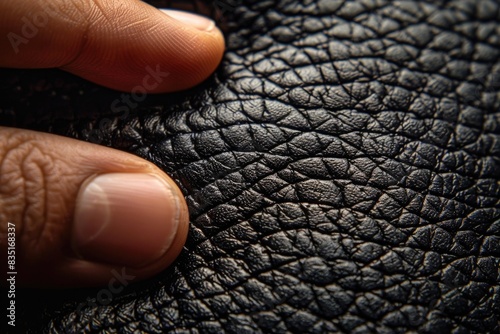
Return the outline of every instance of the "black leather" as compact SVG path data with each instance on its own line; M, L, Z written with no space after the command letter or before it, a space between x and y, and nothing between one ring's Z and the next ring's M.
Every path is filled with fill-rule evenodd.
M151 280L129 286L108 305L88 305L100 290L23 291L19 297L18 320L33 332L73 333L77 332L166 333L340 332L351 333L487 333L500 333L500 3L496 1L396 1L278 0L258 1L222 0L217 3L227 20L227 51L222 64L211 79L191 91L179 94L149 96L125 117L111 113L109 104L121 95L58 71L2 71L0 119L2 123L57 133L129 151L150 160L174 177L188 198L192 224L187 245L175 265Z

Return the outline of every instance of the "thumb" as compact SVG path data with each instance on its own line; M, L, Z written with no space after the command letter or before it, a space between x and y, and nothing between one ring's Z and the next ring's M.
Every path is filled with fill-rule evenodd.
M212 21L204 17L179 11L157 9L141 1L135 0L92 0L86 1L70 0L2 0L0 4L0 66L22 68L60 68L99 84L119 90L129 91L140 86L151 93L181 90L195 85L208 77L215 69L221 60L224 49L223 37Z
M186 239L188 227L188 216L186 204L180 191L171 179L151 163L132 155L105 147L48 134L0 127L0 256L9 267L2 272L17 272L16 283L27 286L94 286L107 284L116 273L126 273L128 278L139 279L156 274L170 264L180 252Z

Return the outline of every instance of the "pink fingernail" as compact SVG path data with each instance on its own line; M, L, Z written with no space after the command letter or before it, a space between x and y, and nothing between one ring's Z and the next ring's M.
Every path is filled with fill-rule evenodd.
M75 252L85 259L95 261L138 267L143 266L160 258L170 247L175 237L179 223L179 202L170 186L166 182L152 175L135 173L111 173L97 176L83 184L77 197L72 235L72 245Z

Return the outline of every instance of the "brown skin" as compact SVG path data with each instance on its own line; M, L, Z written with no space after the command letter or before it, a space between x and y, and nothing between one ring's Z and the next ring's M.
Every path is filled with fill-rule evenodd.
M12 37L0 39L0 67L25 68L60 68L94 82L117 90L130 91L139 86L145 88L148 93L170 92L191 87L206 79L218 66L224 50L223 36L217 28L208 32L200 30L171 18L154 8L138 0L49 0L5 0L0 2L0 35ZM88 179L98 174L123 172L155 174L171 184L181 204L179 227L173 245L161 258L141 268L126 268L127 275L136 276L133 281L149 277L163 270L175 260L186 240L189 220L187 208L183 195L173 181L154 165L138 157L108 148L54 135L25 130L0 127L0 258L4 264L7 259L7 222L16 222L16 285L21 286L46 287L97 286L109 284L114 269L120 273L124 267L78 259L70 247L70 238L76 198L81 185ZM153 86L148 68L159 69L163 75ZM36 33L26 34L25 21L38 23ZM23 39L13 47L12 43L13 34ZM4 283L6 270L2 270Z
M98 174L109 173L138 173L155 174L169 183L181 201L181 215L179 221L179 227L172 246L160 259L142 268L126 268L127 274L137 276L137 280L154 275L169 265L179 254L186 240L189 222L187 207L180 190L171 179L155 166L134 155L104 147L67 138L30 131L0 127L0 156L4 158L0 163L0 234L2 263L7 263L7 222L16 222L16 265L18 273L16 284L27 286L47 286L60 287L85 285L90 286L106 284L110 277L111 270L121 271L124 266L116 266L80 260L71 249L69 242L76 197L81 185L88 179Z
M48 68L57 67L102 85L124 91L129 91L141 83L147 73L146 66L154 68L159 65L161 70L170 74L162 83L149 92L154 93L176 91L192 87L207 78L219 64L224 50L224 39L218 28L206 33L170 18L159 10L141 1L135 0L122 1L110 0L2 0L0 4L0 35L6 36L10 33L11 40L4 38L0 39L0 66L19 68ZM33 24L36 32L32 33L28 28L29 23ZM21 36L22 42L13 35ZM12 46L12 40L18 43Z

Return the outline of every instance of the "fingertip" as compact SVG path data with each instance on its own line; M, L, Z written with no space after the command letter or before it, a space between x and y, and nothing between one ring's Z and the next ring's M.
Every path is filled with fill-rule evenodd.
M123 268L138 280L149 277L163 270L171 264L181 252L187 237L189 222L187 204L181 191L174 181L156 166L138 157L113 149L58 136L30 131L0 127L0 175L4 175L0 197L0 215L16 225L16 246L20 251L17 259L18 281L20 285L34 287L70 287L107 285L114 272ZM24 171L37 171L36 177Z
M8 36L16 36L14 40L7 38L0 40L0 47L4 52L0 52L0 66L19 68L44 68L57 67L96 83L114 89L129 92L135 88L150 93L171 92L189 88L206 79L216 68L221 61L224 50L224 39L221 32L210 19L191 13L169 10L160 10L141 1L124 1L117 7L113 1L96 0L88 2L56 0L50 2L50 7L42 1L32 1L23 0L13 5L11 1L0 5L5 22L0 27L0 32ZM148 68L160 68L161 74L168 73L168 75L152 77Z
M115 23L120 29L107 29L95 26L96 31L91 32L84 47L81 52L72 62L60 68L99 84L121 91L131 91L135 89L148 93L173 92L193 87L208 78L215 70L221 61L225 47L223 34L210 19L190 13L170 10L159 10L144 3L136 4L129 10L134 14L130 17L122 15ZM105 36L110 30L113 35Z

